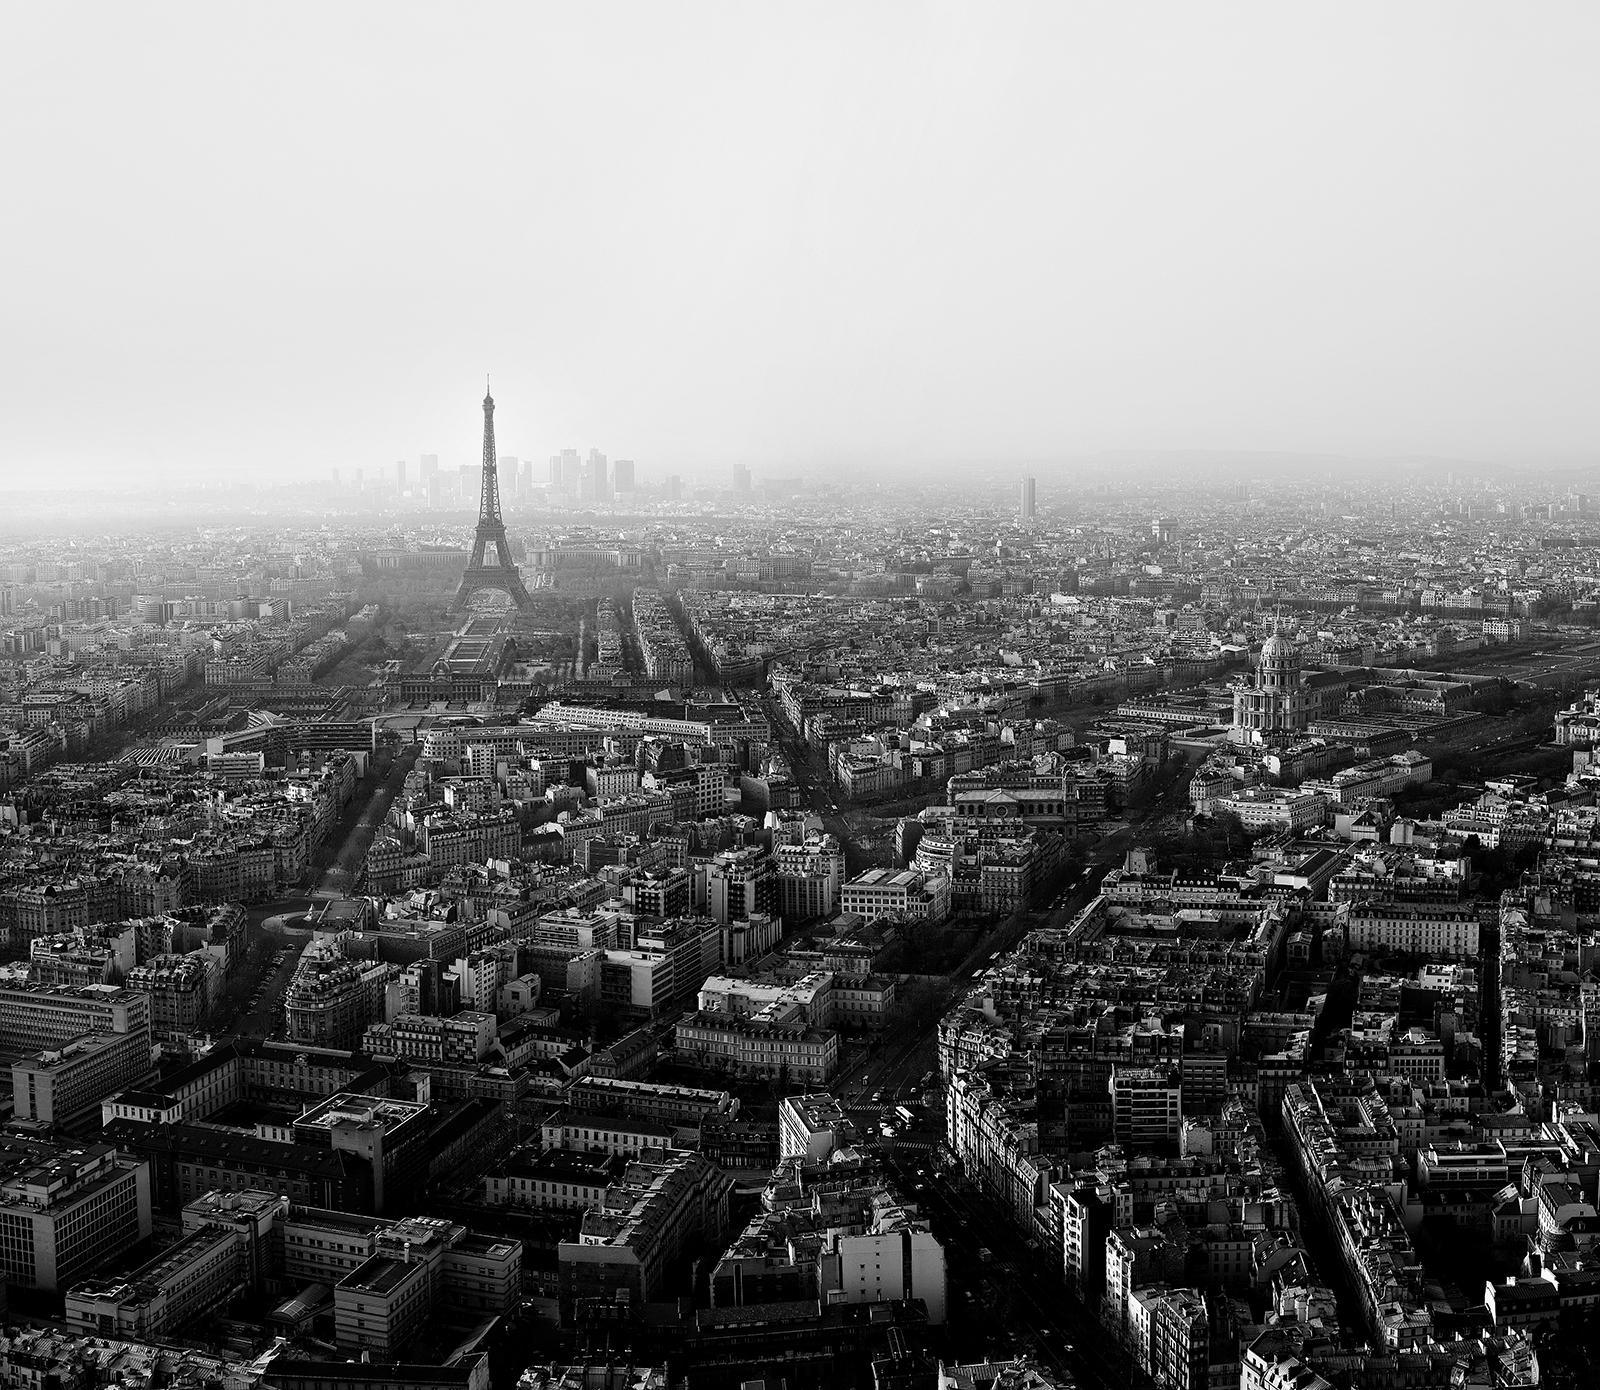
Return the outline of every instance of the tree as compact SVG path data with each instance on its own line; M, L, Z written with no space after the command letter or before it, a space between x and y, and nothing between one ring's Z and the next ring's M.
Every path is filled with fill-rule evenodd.
M1212 820L1222 833L1223 853L1230 858L1249 849L1250 837L1240 817L1235 813L1223 811L1216 814Z

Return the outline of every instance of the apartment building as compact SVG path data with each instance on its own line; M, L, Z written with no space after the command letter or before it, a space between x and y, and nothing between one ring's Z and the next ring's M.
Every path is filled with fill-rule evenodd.
M589 1075L576 1080L567 1087L564 1098L572 1111L624 1113L673 1124L696 1124L707 1118L732 1118L738 1114L739 1102L728 1091Z
M1115 1066L1109 1079L1114 1141L1132 1151L1176 1150L1182 1125L1182 1076L1179 1068L1168 1066Z
M362 1039L362 1050L376 1058L395 1058L417 1064L473 1065L488 1059L497 1041L496 1015L472 1010L463 1010L451 1016L402 1014L389 1023L374 1023L367 1028Z
M246 1286L243 1244L237 1231L220 1226L208 1226L184 1236L151 1261L119 1279L80 1281L65 1295L65 1319L70 1329L88 1335L146 1340L166 1339L180 1332L203 1312L224 1309Z
M643 1118L626 1114L586 1112L563 1109L544 1121L540 1129L541 1143L546 1150L567 1149L606 1153L629 1158L651 1149L681 1146L691 1137L684 1126L667 1121Z
M308 949L283 996L287 1039L323 1047L350 1049L358 1046L367 1025L383 1016L385 992L388 982L398 974L397 967L382 962L346 960L330 947Z
M1347 947L1351 951L1381 951L1439 959L1475 959L1479 950L1479 925L1476 907L1470 904L1381 902L1342 903L1337 914L1344 927Z
M151 1006L147 995L117 986L96 984L73 988L51 988L26 985L0 988L0 1046L21 1053L62 1044L87 1033L149 1033L151 1026Z
M856 1138L855 1127L835 1098L825 1091L784 1097L779 1103L779 1160L797 1158L808 1164L822 1164L836 1149L853 1147Z
M300 1205L379 1213L411 1199L427 1172L428 1105L376 1096L338 1093L304 1111L289 1127L246 1127L156 1118L115 1118L104 1129L109 1141L149 1162L153 1197L157 1209L174 1211L210 1191L219 1189L275 1191Z
M185 1119L201 1120L238 1101L251 1100L303 1109L340 1092L377 1092L387 1086L387 1067L357 1053L261 1039L235 1039L219 1045L196 1060L138 1088L109 1096L102 1104L102 1123L118 1119L170 1123Z
M772 914L776 906L778 870L773 860L764 848L747 847L721 851L706 866L706 900L708 913L718 923L746 920L754 914Z
M222 968L217 956L203 950L181 954L165 954L156 956L128 971L126 987L147 994L150 998L152 1030L159 1036L172 1038L198 1031L205 1024L213 1004L219 999L222 986Z
M863 976L834 974L833 981L834 1020L839 1030L855 1034L880 1032L888 1026L898 998L898 983L894 976Z
M747 977L712 975L706 978L699 990L698 1007L702 1013L722 1013L738 1018L776 1022L797 1022L821 1029L830 1029L835 1023L835 980L830 971L812 971L796 978L777 973Z
M122 1033L87 1033L58 1046L15 1061L11 1067L15 1117L71 1131L90 1126L99 1119L104 1100L126 1088L144 1086L156 1073L148 1028Z
M894 871L877 867L843 884L839 893L840 912L860 915L869 922L888 917L919 919L931 922L941 922L949 915L951 894L950 879L941 875L928 875L912 870Z
M71 1147L50 1141L17 1136L0 1138L0 1277L25 1288L51 1291L65 1289L149 1236L152 1230L150 1173L145 1164L107 1144L81 1144Z
M490 1204L550 1210L583 1211L602 1202L606 1189L620 1179L625 1169L625 1159L610 1152L560 1148L539 1150L520 1147L484 1176L484 1200Z
M811 1160L799 1153L779 1159L760 1201L760 1208L711 1271L711 1292L713 1307L752 1309L763 1304L790 1304L797 1300L815 1300L824 1307L922 1302L930 1326L946 1321L946 1271L944 1250L924 1221L908 1210L859 1155L846 1151ZM830 1097L815 1097L791 1112L790 1119L809 1128L812 1140L827 1130ZM805 1111L814 1111L814 1126Z
M835 910L846 869L844 852L836 837L829 835L808 835L803 842L777 845L773 850L777 887L777 911L784 920L793 923L831 916Z
M784 1078L796 1084L826 1084L838 1067L840 1036L835 1030L815 1028L801 1022L777 1022L702 1011L684 1017L675 1027L676 1049L704 1065L725 1068L739 1076L773 1079Z
M1216 797L1211 802L1213 810L1237 817L1248 833L1256 834L1272 831L1300 832L1326 823L1329 817L1329 799L1321 792L1259 786L1246 789L1235 794Z
M1336 1243L1371 1334L1386 1351L1426 1345L1432 1338L1432 1314L1421 1260L1416 1253L1401 1210L1407 1191L1399 1133L1385 1096L1369 1076L1338 1079L1307 1078L1286 1088L1281 1107L1285 1138L1310 1191L1313 1206Z
M692 1242L716 1240L727 1226L733 1180L700 1155L679 1149L652 1150L629 1162L620 1181L608 1188L601 1202L584 1213L576 1241L562 1241L558 1253L562 1320L569 1325L585 1321L592 1312L610 1315L621 1306L629 1318L641 1318L645 1306L668 1292L668 1270Z
M925 1305L929 1326L941 1326L946 1319L946 1252L924 1222L910 1215L886 1193L874 1196L868 1215L859 1228L839 1232L832 1240L831 1258L824 1261L826 1284L821 1293L829 1304L877 1304L917 1299Z
M183 1208L184 1237L147 1264L118 1279L81 1281L66 1296L68 1324L91 1335L157 1339L177 1334L198 1315L225 1309L231 1298L261 1288L264 1279L327 1284L333 1288L336 1340L343 1351L392 1359L440 1311L475 1319L510 1312L521 1292L521 1243L480 1235L452 1222L411 1216L394 1222L289 1204L281 1195L260 1191L208 1192Z

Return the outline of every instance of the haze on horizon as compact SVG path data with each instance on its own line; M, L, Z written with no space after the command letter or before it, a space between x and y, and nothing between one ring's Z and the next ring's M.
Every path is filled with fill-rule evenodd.
M444 467L475 460L484 372L493 373L501 452L537 460L569 445L636 459L641 476L719 477L737 460L768 476L929 468L1068 468L1101 451L1199 450L1586 462L1600 435L1593 324L1600 315L1600 196L1593 173L1600 109L1591 92L1600 10L1587 4L1379 3L711 4L15 5L0 63L7 168L0 231L8 265L0 314L0 486L319 475L438 452Z

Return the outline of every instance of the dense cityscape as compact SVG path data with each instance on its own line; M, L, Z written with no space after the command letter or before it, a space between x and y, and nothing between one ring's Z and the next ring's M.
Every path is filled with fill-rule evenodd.
M5 1384L265 1387L695 1387L1253 1390L1520 1390L1581 1382L1600 1296L1600 763L1600 508L1562 476L1418 469L1364 480L1312 464L1070 482L1037 475L953 483L810 484L749 469L694 483L572 448L540 467L499 455L489 394L475 464L415 459L334 480L313 527L291 491L239 501L228 524L29 534L1 554L5 691L0 707L0 1023L10 1075L0 1192Z
M1479 0L1007 0L219 3L20 3L5 8L0 341L0 1390L1590 1390L1600 1359L1600 395L1596 388L1600 5Z

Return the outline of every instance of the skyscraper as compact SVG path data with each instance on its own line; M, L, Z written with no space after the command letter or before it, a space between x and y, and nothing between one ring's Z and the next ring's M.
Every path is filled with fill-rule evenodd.
M509 494L514 499L520 497L520 469L518 459L514 456L506 456L498 460L499 475L503 482L503 492Z
M624 459L618 459L613 464L613 488L616 493L631 493L635 490L634 471L634 464L632 460Z
M747 465L737 464L733 470L733 488L735 492L748 493L751 489L751 471Z
M1022 477L1019 487L1018 518L1023 521L1029 521L1036 516L1036 478L1031 475Z
M576 497L580 494L583 472L583 463L577 449L564 449L560 456L560 490L569 497Z
M430 480L438 474L438 456L434 454L424 454L420 456L419 471L419 478L425 490Z
M607 475L607 461L605 456L597 450L591 449L583 470L580 494L583 501L598 502L609 500L610 490Z
M396 484L397 492L404 493L406 486L406 477L407 465L405 459L396 461L395 468Z

